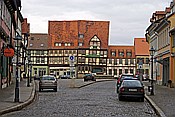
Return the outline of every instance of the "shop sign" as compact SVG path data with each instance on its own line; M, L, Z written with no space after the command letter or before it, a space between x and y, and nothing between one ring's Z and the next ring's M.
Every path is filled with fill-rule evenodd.
M9 57L13 57L14 55L14 49L12 48L7 48L9 47L5 48L3 52L4 56Z

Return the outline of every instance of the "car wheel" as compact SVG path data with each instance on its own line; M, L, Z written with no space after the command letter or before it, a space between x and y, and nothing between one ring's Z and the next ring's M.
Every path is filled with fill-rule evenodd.
M116 91L117 89L117 93L119 93L119 88L117 87Z
M144 102L144 97L143 97L139 99L141 100L139 101Z
M120 101L122 101L122 96L118 95L119 102Z
M55 88L54 91L57 92L57 88Z

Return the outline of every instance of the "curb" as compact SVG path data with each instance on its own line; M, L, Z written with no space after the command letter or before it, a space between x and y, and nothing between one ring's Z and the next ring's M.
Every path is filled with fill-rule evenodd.
M151 98L149 98L145 93L145 99L147 100L154 110L159 117L166 117L166 116L162 110L155 104Z
M153 102L151 98L149 98L145 93L145 99L147 100L154 110L159 117L166 117L166 116L162 110ZM85 84L74 88L81 88L95 83L99 82L112 81L116 79L112 79L110 80L103 80L87 83L89 84Z
M10 107L1 111L0 112L0 116L4 114L16 111L18 111L22 109L33 102L35 98L36 94L36 85L34 81L33 82L33 88L30 96L28 100L22 103L12 107Z
M77 88L82 88L89 85L99 82L101 82L112 81L116 79L111 79L109 80L102 80L90 82L91 83L84 84L80 86L74 87Z

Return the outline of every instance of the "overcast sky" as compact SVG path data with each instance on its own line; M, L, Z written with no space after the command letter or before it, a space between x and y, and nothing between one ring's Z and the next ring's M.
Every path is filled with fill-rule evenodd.
M170 3L173 0L21 0L22 2L22 13L23 17L28 19L28 21L30 24L30 32L33 33L48 33L48 20L56 20L60 21L65 20L95 20L110 21L110 27L109 44L112 45L132 45L133 43L133 39L138 37L144 37L146 28L150 25L149 21L152 15L152 13L158 10L165 10L166 7L169 7Z

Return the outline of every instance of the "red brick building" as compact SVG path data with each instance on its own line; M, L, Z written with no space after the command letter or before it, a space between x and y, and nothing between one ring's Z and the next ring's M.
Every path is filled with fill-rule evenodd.
M54 72L58 75L70 75L70 70L69 62L70 62L69 58L70 56L74 56L73 68L73 73L75 76L80 75L86 73L99 72L102 74L107 74L106 67L107 69L107 53L108 49L109 33L109 21L94 21L80 20L77 20L73 21L49 21L48 36L49 34L49 62L49 66L50 72Z

